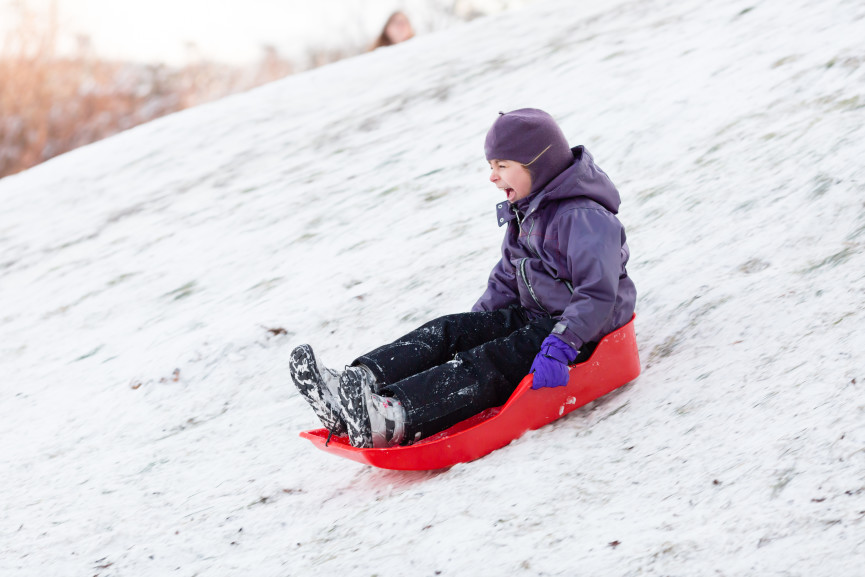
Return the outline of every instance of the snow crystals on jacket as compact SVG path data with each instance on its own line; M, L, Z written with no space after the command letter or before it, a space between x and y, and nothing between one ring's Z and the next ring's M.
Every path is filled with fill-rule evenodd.
M630 321L634 311L637 289L625 270L629 255L624 228L616 216L620 203L619 193L607 175L595 165L592 157L583 146L571 149L576 160L543 189L513 204L503 201L496 206L499 226L508 224L502 247L502 257L491 273L486 291L473 307L472 311L491 311L518 304L524 307L532 317L549 316L560 319L552 332L575 349L579 349L583 343L596 341Z

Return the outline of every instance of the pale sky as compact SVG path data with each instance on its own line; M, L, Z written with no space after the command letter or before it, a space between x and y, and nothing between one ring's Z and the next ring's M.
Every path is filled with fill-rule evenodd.
M321 47L357 44L364 45L372 41L391 12L398 9L406 11L418 33L429 28L433 6L442 0L62 0L22 0L30 9L44 11L54 3L57 9L62 50L70 50L76 46L75 38L80 35L89 36L94 51L106 58L184 64L191 58L190 43L194 44L199 54L207 59L238 63L258 59L265 43L276 46L281 54L291 57L302 56L309 45ZM14 0L0 0L0 34L15 24ZM489 10L525 4L532 0L468 0L464 2Z

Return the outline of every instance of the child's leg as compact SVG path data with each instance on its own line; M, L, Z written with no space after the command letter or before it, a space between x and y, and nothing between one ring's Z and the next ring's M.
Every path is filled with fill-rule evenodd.
M391 343L378 348L356 359L352 365L362 364L372 371L379 386L396 382L452 360L457 353L469 350L481 344L510 334L526 325L528 321L524 309L515 307L497 311L461 313L440 317L429 322Z
M532 321L514 332L460 353L453 360L381 388L381 394L395 396L402 404L406 415L405 439L409 441L420 439L441 431L485 409L503 404L528 372L541 344L556 323L556 319L543 318Z

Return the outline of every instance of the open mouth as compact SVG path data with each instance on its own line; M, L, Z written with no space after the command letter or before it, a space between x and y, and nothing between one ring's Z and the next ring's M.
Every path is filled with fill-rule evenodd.
M499 190L505 193L506 196L508 201L513 202L515 198L516 194L515 189L510 187L499 187Z

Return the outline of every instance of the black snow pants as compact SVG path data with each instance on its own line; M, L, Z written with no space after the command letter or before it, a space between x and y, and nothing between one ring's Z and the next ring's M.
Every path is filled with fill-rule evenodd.
M550 333L557 320L549 317L530 319L525 309L515 306L497 311L460 313L437 318L391 343L378 348L356 359L353 364L363 364L373 372L379 384L377 394L398 398L406 412L406 442L412 442L439 432L486 409L504 404L530 368L543 341Z

